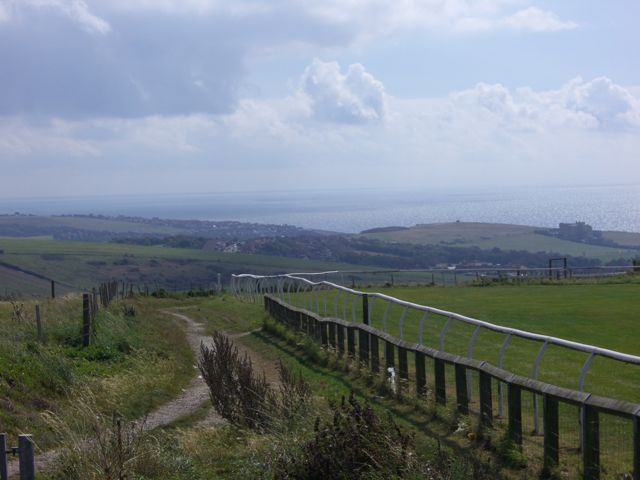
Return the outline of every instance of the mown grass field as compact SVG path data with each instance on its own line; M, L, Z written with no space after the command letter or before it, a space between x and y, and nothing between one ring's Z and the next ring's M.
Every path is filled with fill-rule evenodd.
M457 313L499 325L512 327L535 333L553 336L640 356L640 346L637 341L640 331L640 277L625 277L626 283L576 283L540 285L529 285L434 287L376 287L369 289L404 300ZM597 356L594 361L585 380L584 391L640 403L640 366L629 365ZM577 390L580 370L588 355L552 345L548 347L540 363L538 376L540 380ZM503 365L505 369L528 376L532 375L532 364L542 343L513 337L505 353ZM361 320L361 299L341 294L335 307L335 291L324 291L313 297L313 308L324 312L324 302L326 297L328 315ZM498 352L506 336L482 328L473 347L473 357L498 365ZM453 320L444 338L445 351L466 356L469 341L476 327ZM423 322L423 344L433 348L440 349L440 335L447 317L430 314ZM403 338L419 342L419 326L423 313L409 309L404 317ZM399 322L403 315L403 307L394 304L387 312L386 331L400 337ZM372 325L383 330L387 301L370 301ZM311 297L292 297L297 306L309 305Z
M605 261L621 258L633 258L638 252L625 248L617 248L583 244L559 239L535 233L540 227L504 224L476 223L459 222L461 223L448 223L420 225L406 229L385 232L367 233L366 237L385 241L421 244L445 244L453 246L468 247L475 246L484 249L499 248L505 250L524 250L534 252L547 251L565 255L593 257ZM640 244L640 234L625 232L605 232L605 238L613 240L632 247Z

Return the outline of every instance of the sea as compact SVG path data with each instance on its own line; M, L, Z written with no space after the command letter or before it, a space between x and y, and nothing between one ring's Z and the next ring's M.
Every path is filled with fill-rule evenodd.
M0 198L0 214L11 214L15 212L45 215L68 214L95 214L221 221L230 220L245 222L294 225L306 228L351 233L376 227L395 226L411 226L417 224L451 222L485 222L554 227L560 222L584 221L599 230L610 230L640 232L640 184L628 185L551 186L415 189L375 189L233 192L33 198Z

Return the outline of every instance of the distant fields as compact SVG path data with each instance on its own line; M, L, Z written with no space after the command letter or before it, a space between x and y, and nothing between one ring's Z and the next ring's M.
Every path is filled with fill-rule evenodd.
M150 288L183 289L203 287L208 288L216 282L217 273L222 273L226 284L231 273L256 273L265 274L298 271L315 271L356 268L352 265L269 256L162 247L36 239L0 238L0 261L34 272L62 283L68 288L82 289L94 286L101 281L114 278ZM47 282L20 274L0 269L0 294L9 291L26 294L46 294L48 290ZM20 282L14 281L18 277Z
M547 251L565 255L593 257L605 261L621 258L632 258L640 252L624 248L616 248L591 245L563 240L535 233L538 227L503 224L457 222L450 223L419 225L407 229L363 234L367 237L390 242L425 244L445 244L453 246L468 247L474 246L484 249L499 248L505 250L524 250L534 252ZM620 232L604 232L605 238L633 247L640 245L640 233Z

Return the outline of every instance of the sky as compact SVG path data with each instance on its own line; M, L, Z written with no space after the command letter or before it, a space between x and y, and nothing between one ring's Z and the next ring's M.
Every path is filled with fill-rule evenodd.
M324 0L0 0L0 198L18 197L319 189L471 187L479 186L640 184L640 4L637 0Z

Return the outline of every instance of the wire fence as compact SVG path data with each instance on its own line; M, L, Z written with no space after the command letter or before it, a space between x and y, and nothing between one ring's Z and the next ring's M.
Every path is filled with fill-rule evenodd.
M418 393L425 392L437 403L444 403L453 396L458 412L475 414L481 421L498 429L503 422L507 437L533 462L540 463L546 470L559 469L574 478L580 472L584 478L640 478L640 405L636 404L640 357L552 337L500 326L454 313L404 301L378 293L362 292L323 280L314 282L298 274L265 277L246 275L234 276L232 286L234 292L258 299L265 295L266 306L274 317L290 326L307 331L325 344L347 352L372 368L397 367L400 378L413 383ZM599 392L623 392L625 401L598 396ZM427 358L433 359L429 368L433 374L427 375Z

